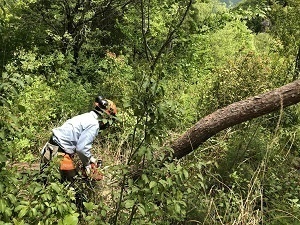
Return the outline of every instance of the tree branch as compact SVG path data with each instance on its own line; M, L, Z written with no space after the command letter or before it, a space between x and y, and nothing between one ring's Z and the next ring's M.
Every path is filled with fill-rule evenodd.
M297 54L295 62L295 67L294 80L299 78L300 68L300 45L299 45Z
M218 110L211 114L203 118L199 121L178 139L170 146L174 151L172 158L176 158L178 159L183 157L199 147L204 142L217 133L227 128L272 112L280 109L300 102L300 80L296 80L296 81L269 92L240 101Z
M156 65L163 52L165 48L171 41L174 34L182 24L184 21L191 6L193 2L193 0L189 0L189 2L183 16L176 27L171 31L169 33L166 40L159 50L157 55L156 56L152 65L151 66L151 70L154 71Z
M145 19L144 4L143 0L141 0L141 7L142 29L142 34L144 46L146 57L148 61L152 60L154 56L153 55L151 50L149 46L146 38L146 34L149 30L150 17L149 14L149 8L150 0L148 3L148 8L147 25L147 30L145 24L146 24ZM150 57L149 56L150 53ZM149 58L151 57L151 59Z

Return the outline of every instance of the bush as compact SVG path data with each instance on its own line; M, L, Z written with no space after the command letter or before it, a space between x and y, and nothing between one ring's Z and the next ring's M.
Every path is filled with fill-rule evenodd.
M43 225L52 224L57 224L66 225L77 224L79 214L76 212L76 208L73 202L75 199L75 193L71 190L66 190L65 185L57 182L57 173L52 173L47 175L48 182L47 186L43 184L42 176L31 171L27 171L28 174L21 174L13 170L3 169L5 170L0 171L0 177L2 181L0 185L0 191L1 195L0 200L0 224L39 224Z

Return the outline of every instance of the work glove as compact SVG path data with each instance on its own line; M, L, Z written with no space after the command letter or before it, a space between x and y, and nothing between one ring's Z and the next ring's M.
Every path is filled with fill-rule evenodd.
M89 164L95 164L97 168L100 168L102 165L102 160L97 159L92 156L93 157L91 157L89 162L91 163Z
M98 181L103 179L103 175L99 170L99 168L97 164L97 160L96 159L92 157L90 161L90 164L89 165L85 167L85 170L87 177L91 177L90 178Z
M92 163L96 164L97 163L97 159L92 156L92 158L91 156L89 163L90 161L90 165Z

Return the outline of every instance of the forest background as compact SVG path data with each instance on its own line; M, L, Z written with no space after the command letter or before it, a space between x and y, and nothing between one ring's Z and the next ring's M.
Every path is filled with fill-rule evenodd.
M216 110L234 102L269 91L298 79L300 68L300 0L247 0L228 8L226 4L213 0L117 0L1 0L0 5L0 137L1 141L0 162L0 224L213 224L300 224L299 182L300 108L296 105L231 127L212 137L189 155L161 166L160 161L170 150L169 145L200 119ZM85 203L85 213L80 213L73 202L76 192L59 183L57 173L54 167L46 186L39 182L39 171L29 170L25 173L12 166L17 162L32 164L39 162L39 152L50 136L51 130L72 116L91 110L93 97L100 94L116 102L119 110L117 123L107 131L100 133L93 146L93 152L105 162L102 171L106 178L98 184L95 199ZM132 172L138 166L144 169L137 180L132 178Z

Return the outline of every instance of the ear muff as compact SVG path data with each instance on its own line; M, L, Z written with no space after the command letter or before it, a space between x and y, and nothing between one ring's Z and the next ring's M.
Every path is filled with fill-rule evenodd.
M102 108L102 110L106 110L109 104L108 101L101 96L97 96L95 99L95 103L96 101L99 105L94 108L98 111L100 111Z

